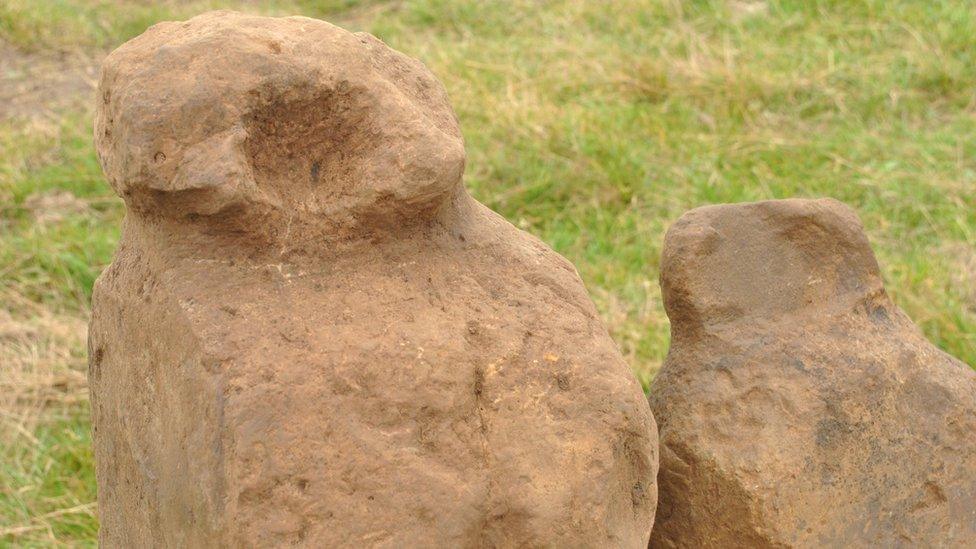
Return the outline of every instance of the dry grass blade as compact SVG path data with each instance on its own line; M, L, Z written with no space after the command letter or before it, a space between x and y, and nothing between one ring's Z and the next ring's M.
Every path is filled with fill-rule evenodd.
M90 53L79 51L55 54L25 53L0 39L0 109L0 120L17 117L22 118L47 117L57 119L59 111L63 109L84 107L91 104L98 77L98 63Z
M48 529L49 525L45 522L50 519L73 514L82 514L93 515L97 505L96 501L67 508L61 509L40 515L33 518L31 524L0 528L0 537L11 536L16 536L34 531Z
M85 316L62 314L52 311L13 292L0 290L0 365L0 413L4 421L0 423L0 442L12 437L29 436L43 411L52 405L62 406L87 400L87 387L84 355L86 332Z

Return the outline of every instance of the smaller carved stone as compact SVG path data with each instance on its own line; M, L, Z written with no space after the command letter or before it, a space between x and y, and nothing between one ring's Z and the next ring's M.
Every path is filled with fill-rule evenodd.
M874 255L854 211L833 200L786 200L699 208L684 215L667 233L661 278L666 309L672 323L672 348L650 394L651 407L660 427L661 461L659 510L651 541L654 547L911 546L976 547L976 371L932 346L887 296Z

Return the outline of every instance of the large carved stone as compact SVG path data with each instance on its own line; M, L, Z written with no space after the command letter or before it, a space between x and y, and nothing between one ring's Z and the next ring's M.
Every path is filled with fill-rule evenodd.
M468 196L460 184L465 158L461 134L442 87L425 67L366 34L352 34L323 22L299 17L276 19L217 12L184 22L158 24L112 53L104 63L95 132L98 153L107 178L129 208L117 256L94 287L90 369L102 542L106 546L380 546L642 546L648 539L656 503L656 427L640 388L603 327L573 267L538 240L519 231Z
M672 345L667 361L651 389L650 403L661 428L660 508L650 544L656 547L976 547L976 372L931 345L886 295L876 261L854 211L833 200L785 200L749 204L703 207L685 214L667 233L661 275L666 310L672 322Z

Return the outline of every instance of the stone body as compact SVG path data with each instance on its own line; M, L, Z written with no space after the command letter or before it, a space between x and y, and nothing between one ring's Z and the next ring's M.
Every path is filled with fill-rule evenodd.
M90 375L103 547L171 546L450 547L561 546L644 546L649 536L656 503L657 431L642 390L608 336L571 263L469 197L460 184L465 156L457 121L441 86L424 66L365 34L347 32L324 22L298 17L272 19L217 11L183 22L158 24L109 55L103 66L95 128L96 147L107 178L128 206L117 255L95 285L90 333Z
M667 360L651 389L650 404L660 427L661 459L659 509L650 546L661 547L976 547L976 371L932 346L886 295L876 261L854 211L833 200L787 200L700 208L685 214L667 233L660 275L666 309L672 323L672 344Z

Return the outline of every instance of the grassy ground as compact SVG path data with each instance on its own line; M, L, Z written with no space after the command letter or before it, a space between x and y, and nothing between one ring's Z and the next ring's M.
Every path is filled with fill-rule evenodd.
M85 381L85 324L92 281L111 258L123 209L103 180L91 147L91 91L101 55L159 19L183 18L215 6L278 14L303 13L374 33L394 47L422 59L444 81L460 117L469 152L467 184L479 199L545 240L576 263L623 352L644 384L652 378L667 351L668 327L656 281L661 240L666 227L684 211L701 204L796 196L833 196L855 207L863 218L893 296L936 344L974 366L976 359L976 10L966 1L825 0L731 1L448 1L125 2L106 0L5 0L0 11L0 545L93 545L96 529Z

